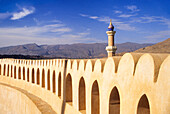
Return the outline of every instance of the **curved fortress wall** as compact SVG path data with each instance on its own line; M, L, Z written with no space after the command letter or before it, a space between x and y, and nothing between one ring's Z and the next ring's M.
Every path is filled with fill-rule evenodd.
M0 59L0 82L3 83L21 88L42 99L50 105L54 109L56 113L72 113L101 114L166 114L170 113L170 55L158 54L149 54L131 53L127 53L120 57L116 56L107 58L99 59L92 59L88 60L86 59L78 60L80 59L72 60L59 59L47 60L30 60L8 59Z
M21 92L17 91L17 90L10 87L4 86L5 85L0 85L0 94L1 92L0 97L1 100L0 105L0 113L3 114L41 114L41 113L35 105L26 95Z

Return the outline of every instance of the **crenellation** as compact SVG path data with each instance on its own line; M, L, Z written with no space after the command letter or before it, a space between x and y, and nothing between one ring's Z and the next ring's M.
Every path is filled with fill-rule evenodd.
M94 70L94 68L96 60L94 59L88 59L87 61L85 70L87 70L87 69L91 71L92 73Z
M93 66L91 60L88 60L86 64L86 66L85 71L90 73L93 72Z
M31 61L29 59L28 61L28 65L31 65Z
M37 67L38 65L38 61L36 59L34 63Z
M79 62L81 61L77 60L73 60L72 69L72 70L77 71L79 67Z
M94 72L101 72L102 73L104 69L106 59L98 59L95 61L94 68Z
M50 62L49 64L49 60L46 60L46 66L49 66Z
M57 68L59 65L58 61L60 60L56 59L56 64Z
M162 61L158 55L149 54L145 54L140 57L136 67L136 75L139 76L142 72L143 76L145 76L147 79L148 81L150 77L151 79L149 80L153 80L150 82L156 82L159 72L160 65L162 64L163 60L162 58ZM149 68L150 70L147 69Z
M154 82L157 82L158 77L160 69L160 65L161 66L163 62L166 58L168 55L166 54L162 54L161 56L158 54L150 54L152 57L154 61L155 70L154 77Z
M74 60L69 59L67 63L67 70L71 70L72 69L73 61Z
M139 59L134 59L134 55L131 54L131 53L127 53L123 55L120 60L118 65L118 69L117 72L118 76L124 76L122 75L127 76L133 76L133 75L135 71L135 67L137 63L137 60Z
M86 59L82 60L80 60L79 67L79 71L80 71L84 72L86 67L86 64L88 60Z
M46 60L43 60L43 66L46 66Z
M0 82L19 87L24 89L39 97L47 102L57 113L61 113L61 109L62 103L66 101L66 111L71 110L76 113L80 113L83 109L89 114L94 110L94 108L102 114L108 114L117 109L115 109L113 104L116 102L121 114L136 114L139 109L140 111L140 102L144 102L143 99L148 101L149 108L146 109L151 113L157 114L170 113L169 107L170 105L169 98L170 100L170 75L169 69L170 63L170 55L166 54L152 54L148 53L144 54L138 53L127 53L122 56L116 56L107 58L99 59L68 59L70 60L63 59L41 60L30 60L8 59L0 59ZM97 100L98 101L95 105L99 107L95 107L93 102ZM86 99L85 101L82 99ZM73 99L70 101L68 100Z
M53 66L53 60L51 58L50 62L50 66Z
M116 73L116 69L115 60L111 57L109 57L105 62L103 74L105 76L108 78L111 78L108 76L112 76L111 77L113 76L108 74L115 74Z
M56 59L53 59L53 66L56 66Z
M62 63L62 60L60 58L58 62L58 67L61 67Z
M40 60L36 60L36 65L39 66L40 66Z
M163 111L162 113L168 113L170 112L169 105L170 107L170 103L169 100L166 99L170 99L170 91L169 89L170 85L169 81L170 83L170 72L169 68L170 64L170 54L164 61L161 66L160 69L159 74L156 85L157 85L156 92L157 93L156 96L157 99L161 99L161 102L159 104L160 108L161 106ZM160 113L162 112L157 112Z

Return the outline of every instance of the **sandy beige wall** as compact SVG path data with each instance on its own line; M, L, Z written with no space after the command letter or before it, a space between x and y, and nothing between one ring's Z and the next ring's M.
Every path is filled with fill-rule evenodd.
M50 104L55 111L61 113L62 103L65 104L66 92L66 78L71 74L72 84L72 107L66 103L65 112L67 110L67 114L72 113L79 113L79 92L82 90L79 90L80 79L83 78L85 83L85 95L86 101L86 113L91 114L92 107L91 102L92 98L91 93L92 95L93 82L97 81L99 89L100 107L100 114L109 114L109 100L112 89L115 87L117 88L120 98L120 114L137 114L138 104L140 99L142 95L146 95L149 102L150 110L150 114L161 114L170 113L170 88L170 55L158 54L153 54L127 53L121 57L114 57L103 59L79 60L64 60L60 59L56 60L25 60L5 59L1 60L1 74L4 74L4 65L6 64L5 72L5 76L8 77L8 72L9 70L9 76L8 81L10 79L15 86L20 87L38 96ZM59 82L58 77L61 72L61 96L58 97L58 84ZM27 71L29 68L29 82L27 82L27 78L23 81L23 68L25 68L25 75L27 75ZM45 74L45 86L46 87L42 88L42 72L44 68ZM40 71L40 84L37 84L37 72L38 68ZM21 70L21 79L18 80L18 70L20 66ZM14 68L16 65L16 80L14 77ZM53 92L53 87L54 82L55 82L55 86L56 92ZM53 74L52 76L54 70L56 77L54 81ZM32 78L34 78L36 83L32 84ZM32 69L34 69L34 77L32 75ZM8 65L12 67L12 74L10 67L8 68ZM50 76L48 76L48 70L50 70ZM24 86L28 84L30 86ZM13 81L15 80L15 84ZM50 89L48 89L50 85Z
M17 90L7 86L3 85L0 84L0 113L3 114L41 114L40 110L37 107L26 95L18 91Z
M67 114L79 114L79 112L74 109L74 108L69 105L65 103L58 97L53 93L52 93L49 91L34 84L28 83L24 81L20 80L15 80L8 77L1 76L0 78L0 82L3 84L7 84L7 85L11 86L25 90L29 93L43 100L43 102L47 103L47 105L48 105L53 109L51 109L53 113L51 114L61 114L61 112L63 112ZM40 108L40 111L43 112L47 110L46 106L42 107L38 107L38 106L36 107ZM25 98L21 97L17 98L20 100L25 100ZM32 108L32 105L36 106L37 105L33 103L31 106L30 104L30 108ZM16 114L20 114L18 112L20 111L16 111L16 113ZM8 92L12 95L13 93L14 92L10 93L10 91ZM23 104L22 103L21 101L21 104L22 105L25 105ZM37 114L35 113L30 113L33 114ZM18 91L16 90L14 89L14 91ZM14 111L15 113L15 110L13 110ZM7 93L6 95L8 95ZM34 108L33 109L34 111Z

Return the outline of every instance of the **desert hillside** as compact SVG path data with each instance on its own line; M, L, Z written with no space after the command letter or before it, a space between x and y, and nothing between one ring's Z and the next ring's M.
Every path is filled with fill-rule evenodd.
M142 48L135 51L135 52L144 53L170 53L170 38L168 38L168 39L162 42L160 42L154 45Z

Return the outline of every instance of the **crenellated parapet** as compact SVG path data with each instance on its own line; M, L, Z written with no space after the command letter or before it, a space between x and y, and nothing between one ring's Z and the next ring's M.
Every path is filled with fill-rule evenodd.
M11 59L1 59L0 62L0 83L4 83L21 88L35 95L44 100L58 113L62 113L63 109L62 105L65 103L65 111L68 113L72 112L72 113L101 114L113 114L111 113L120 114L150 114L166 114L170 113L170 55L168 54L132 53L127 53L122 56L115 56L107 58L95 59L55 59L33 60Z

